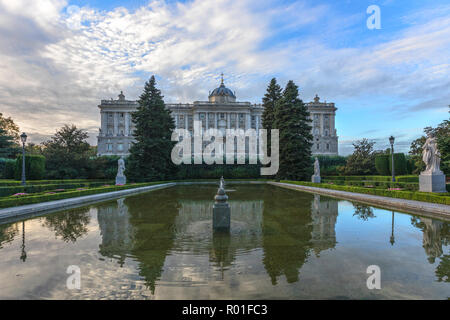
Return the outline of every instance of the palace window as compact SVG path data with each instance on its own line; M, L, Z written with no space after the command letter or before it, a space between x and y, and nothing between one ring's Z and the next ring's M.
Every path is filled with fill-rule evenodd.
M123 144L121 143L120 142L117 146L117 150L119 151L123 151Z
M316 149L319 150L320 146L320 144L318 142L316 145Z
M236 129L236 115L235 113L231 113L230 116L230 127L234 129Z
M326 144L326 149L329 150L329 144Z
M256 116L251 116L251 128L256 129Z
M178 128L183 129L185 129L185 119L184 115L179 115L178 118Z
M112 151L113 150L112 145L113 144L109 143L105 146L107 146L107 151Z

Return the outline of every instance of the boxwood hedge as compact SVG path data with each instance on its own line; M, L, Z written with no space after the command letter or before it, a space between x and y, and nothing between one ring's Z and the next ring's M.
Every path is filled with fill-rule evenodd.
M281 182L300 185L344 191L367 194L396 198L410 200L414 200L434 203L450 205L450 193L429 193L425 192L403 191L397 191L385 189L366 188L362 187L351 186L341 185L336 185L323 183L317 184L319 183L306 182L294 181L282 180Z

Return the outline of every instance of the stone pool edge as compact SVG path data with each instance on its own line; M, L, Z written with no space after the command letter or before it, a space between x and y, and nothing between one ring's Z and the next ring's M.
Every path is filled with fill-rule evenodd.
M14 218L24 216L32 216L47 211L59 210L77 207L83 205L120 197L149 191L164 188L175 186L177 183L173 182L171 183L166 183L116 191L102 193L91 195L77 197L58 200L44 202L0 209L0 222L6 219Z
M414 213L421 214L430 215L434 217L443 217L450 218L450 206L444 204L440 204L411 200L393 198L381 196L372 195L336 190L314 187L293 184L269 181L267 183L275 186L307 192L315 193L347 200L352 200L382 207L392 209Z
M357 201L380 207L435 217L441 217L450 218L450 206L441 204L401 199L336 190L313 187L270 181L245 180L247 181L229 181L228 184L268 184L280 187L324 195L342 199ZM206 184L217 184L217 182L211 181L178 181L149 186L116 191L72 198L65 199L0 209L0 222L10 219L35 216L47 212L73 208L88 204L121 197L174 186L179 185Z

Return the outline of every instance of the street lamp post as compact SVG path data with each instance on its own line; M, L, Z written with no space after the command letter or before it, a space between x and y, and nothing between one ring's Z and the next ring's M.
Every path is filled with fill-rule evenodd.
M395 176L394 159L394 146L393 148L395 138L392 135L389 139L391 146L391 159L392 171L391 169L392 175L392 182L395 182Z
M22 133L20 137L22 142L22 185L24 186L26 185L25 168L25 144L27 137L28 136L24 133Z

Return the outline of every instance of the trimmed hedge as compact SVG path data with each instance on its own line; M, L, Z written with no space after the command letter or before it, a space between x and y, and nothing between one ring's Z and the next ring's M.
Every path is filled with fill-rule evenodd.
M407 174L407 170L406 159L405 155L402 153L394 153L394 159L395 175L402 175ZM389 173L393 174L392 173L392 161L390 160L388 161L389 167Z
M409 200L414 200L441 204L450 205L450 193L446 193L440 194L423 192L401 191L395 191L384 189L379 189L359 187L351 186L339 185L335 185L320 183L321 184L316 183L299 181L294 181L282 180L281 182L293 184L322 188L358 193L375 195Z
M0 197L4 197L16 194L17 193L36 193L58 189L72 189L84 187L98 187L106 184L103 182L93 182L91 183L76 183L68 184L70 183L62 184L50 184L32 185L34 184L24 186L18 185L20 186L12 186L0 187Z
M166 182L150 182L148 183L143 183L129 184L121 186L114 186L95 188L90 189L86 190L77 190L52 194L48 194L32 196L28 196L15 198L6 198L0 199L0 206L1 208L18 206L23 205L64 199L102 193L115 191L159 184Z
M338 181L336 180L345 181L381 181L390 182L392 178L391 176L375 176L370 175L366 176L331 176L323 177L329 180L333 180ZM405 175L403 176L396 176L396 182L409 182L418 183L420 178L416 175Z
M383 175L385 176L390 174L389 163L390 155L386 154L377 154L375 158L375 166L378 173L378 174Z
M25 157L25 174L27 179L34 180L39 180L44 178L45 174L45 157L41 155L35 155L27 154ZM14 176L16 180L21 180L22 174L22 162L23 162L21 153L19 154L16 159L15 165Z
M0 158L0 177L4 179L13 179L14 177L14 170L16 161L14 159Z
M57 184L61 184L59 185L65 184L86 183L91 183L102 182L106 184L110 183L114 183L114 180L107 180L97 179L93 180L85 179L69 179L65 180L27 180L26 183L28 185L36 185ZM21 181L9 180L0 180L0 187L3 186L21 186Z
M330 183L338 185L359 186L363 187L384 188L384 189L391 188L400 188L405 189L411 191L419 191L419 183L404 182L400 182L372 181L363 180L355 181L348 181L336 180L322 179L322 183Z

